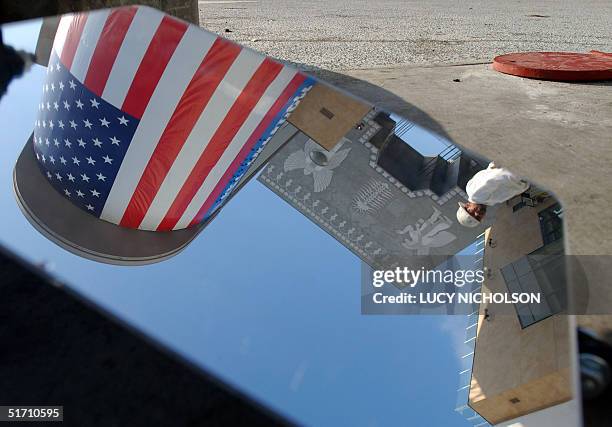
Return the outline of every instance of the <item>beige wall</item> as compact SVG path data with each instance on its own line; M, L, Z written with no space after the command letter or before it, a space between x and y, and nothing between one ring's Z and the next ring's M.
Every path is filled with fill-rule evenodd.
M367 113L371 110L372 106L323 83L316 83L288 119L289 122L328 151L332 150L351 129L362 120ZM326 110L327 115L322 114Z
M581 425L581 413L580 402L575 398L570 401L523 416L501 424L497 427L575 427Z
M480 315L469 401L469 405L492 424L515 418L569 400L571 396L568 324L567 317L563 315L553 316L522 329L513 305L491 305L481 304ZM493 276L483 283L483 292L506 291L505 283L501 274L500 268L541 247L542 243L537 212L556 202L552 200L535 208L526 207L513 214L511 207L517 200L499 208L494 225L487 232L486 237L494 240L495 248L487 245L484 254L484 265L493 271ZM491 317L485 322L482 315L486 307ZM519 399L518 403L512 403L510 399Z

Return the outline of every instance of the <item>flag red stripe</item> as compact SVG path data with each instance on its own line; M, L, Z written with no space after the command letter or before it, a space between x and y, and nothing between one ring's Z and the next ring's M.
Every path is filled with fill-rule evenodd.
M161 77L177 46L182 38L188 27L187 23L174 19L168 16L164 16L145 53L132 82L122 106L122 110L140 119L145 110L157 84Z
M221 38L217 38L206 55L189 83L158 142L152 155L142 175L123 216L120 224L127 227L137 228L141 223L175 160L200 116L232 64L241 51L240 46Z
M85 86L97 95L101 96L103 92L117 55L137 9L136 7L126 7L113 10L109 15L106 21L98 42L92 56L85 80Z
M187 179L157 229L162 230L170 230L175 226L211 170L218 161L265 91L282 69L282 65L272 60L266 58L260 65L234 103L207 145Z
M65 41L62 50L60 59L63 65L70 71L80 40L82 33L88 17L87 13L80 13L74 15L67 32Z
M251 135L243 147L212 192L189 225L192 226L201 222L204 216L209 210L225 188L229 184L230 180L235 172L246 158L254 145L258 142L264 132L270 125L273 120L289 100L306 78L303 74L297 73L285 88L279 97L271 107Z

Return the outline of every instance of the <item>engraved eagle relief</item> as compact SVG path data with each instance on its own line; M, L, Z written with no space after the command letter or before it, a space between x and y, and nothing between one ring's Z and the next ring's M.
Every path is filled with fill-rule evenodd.
M334 171L347 157L351 149L350 147L346 149L327 151L312 140L308 140L305 144L304 148L294 152L288 156L284 163L284 171L286 172L299 169L303 169L305 175L313 175L314 193L324 191L331 183Z

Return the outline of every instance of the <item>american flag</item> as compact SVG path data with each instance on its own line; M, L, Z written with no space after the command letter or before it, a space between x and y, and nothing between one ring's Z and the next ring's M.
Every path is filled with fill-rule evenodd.
M313 79L260 54L150 8L138 6L62 16L55 38L33 136L35 154L44 173L54 188L78 206L101 219L127 227L148 230L176 230L197 224L209 218L222 205L254 159L314 83Z

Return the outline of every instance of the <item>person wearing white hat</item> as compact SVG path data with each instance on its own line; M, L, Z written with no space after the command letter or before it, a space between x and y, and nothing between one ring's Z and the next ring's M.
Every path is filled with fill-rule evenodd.
M468 202L465 203L459 202L459 207L456 214L458 222L462 225L468 227L475 227L479 225L486 215L487 206L492 206L506 201L524 192L530 187L529 183L518 178L506 169L497 167L492 161L487 168L475 174L466 185L466 192L468 196Z

